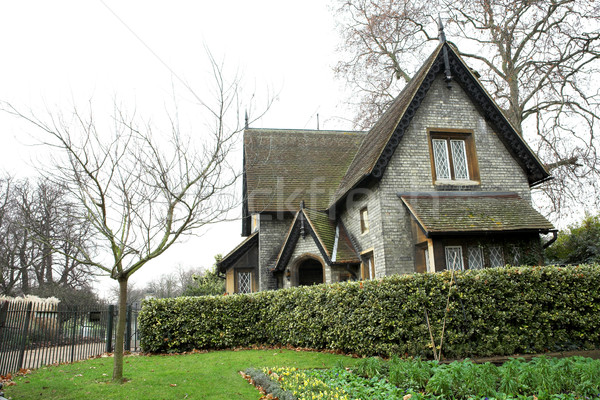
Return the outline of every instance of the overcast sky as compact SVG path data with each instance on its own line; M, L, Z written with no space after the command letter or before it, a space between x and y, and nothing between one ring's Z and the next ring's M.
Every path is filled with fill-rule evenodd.
M211 78L205 48L209 49L218 60L223 60L230 72L241 71L245 80L244 94L257 93L256 104L259 109L267 93L277 94L277 100L264 118L255 123L253 127L292 128L317 128L316 113L320 114L320 129L349 129L349 115L344 105L343 84L334 80L332 69L336 61L335 48L338 42L332 13L325 0L294 2L271 0L237 1L139 1L26 0L0 3L0 52L2 59L0 78L0 100L7 101L19 108L43 115L47 112L70 111L74 105L83 107L91 98L97 119L108 118L114 98L126 108L159 123L174 98L181 103L191 102L192 97L180 82L185 81L203 97L203 82ZM188 267L210 266L216 253L228 253L241 239L239 221L217 225L200 238L176 246L134 275L132 279L139 286L178 264ZM3 141L0 150L1 169L19 177L36 176L35 168L46 156L45 149L31 146L34 129L5 114L0 114L0 127Z

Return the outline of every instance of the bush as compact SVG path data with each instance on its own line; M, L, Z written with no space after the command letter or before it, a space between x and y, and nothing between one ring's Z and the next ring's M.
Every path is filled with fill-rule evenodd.
M600 343L600 266L579 266L575 267L512 267L455 273L453 285L450 272L394 276L379 280L318 285L244 295L193 297L146 300L139 316L143 350L151 352L180 352L195 349L213 349L257 345L287 345L320 349L332 349L364 355L432 357L432 347L425 317L427 311L433 334L439 344L448 292L450 296L442 353L448 357L468 357L596 348Z

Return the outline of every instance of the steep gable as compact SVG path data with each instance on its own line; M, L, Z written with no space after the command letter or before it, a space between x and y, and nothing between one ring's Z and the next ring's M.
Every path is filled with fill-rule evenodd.
M369 178L380 179L417 110L425 97L431 85L438 75L444 73L446 55L449 71L452 76L451 84L458 83L498 133L500 139L512 156L526 173L529 184L533 186L549 178L548 172L522 138L512 126L504 114L451 45L445 42L439 45L400 94L368 133L343 178L330 204L330 208L343 198L350 190Z
M287 234L276 261L275 266L275 270L282 270L287 265L300 237L310 235L314 241L323 259L328 265L337 264L358 263L360 260L348 237L345 228L334 221L330 220L325 212L304 208L297 212Z

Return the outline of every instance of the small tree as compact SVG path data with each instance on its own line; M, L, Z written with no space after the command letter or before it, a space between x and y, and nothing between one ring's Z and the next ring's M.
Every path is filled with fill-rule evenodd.
M193 275L194 283L187 286L182 293L183 296L193 296L216 295L221 295L225 293L225 282L223 277L219 276L217 264L222 258L222 254L215 255L215 263L211 270L206 271L202 274L197 275Z
M54 159L54 169L46 178L60 182L84 208L79 218L90 221L95 232L100 252L97 256L83 250L77 261L105 272L119 284L119 314L115 344L113 382L123 382L123 356L128 282L130 277L147 263L161 255L183 236L188 235L208 224L223 220L236 204L232 189L239 175L227 159L243 126L239 120L239 81L237 77L230 82L225 79L220 65L211 57L214 86L214 101L210 104L197 98L201 107L209 113L208 129L194 134L201 140L198 146L180 132L177 118L172 119L168 133L161 135L154 132L151 124L141 125L117 106L112 117L112 130L108 133L102 132L103 128L97 123L91 110L85 114L76 108L71 115L50 115L49 120L43 120L33 115L25 115L9 104L5 106L6 110L32 123L46 134L44 143L61 156Z
M561 231L556 242L546 249L546 257L550 263L561 264L567 264L600 263L600 215L593 216L588 214L580 224L576 224L570 227L565 231Z

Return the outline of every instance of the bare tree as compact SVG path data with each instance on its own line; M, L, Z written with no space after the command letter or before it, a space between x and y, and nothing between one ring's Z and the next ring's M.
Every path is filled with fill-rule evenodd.
M600 206L598 195L600 170L596 130L600 115L600 92L594 80L599 71L600 45L600 4L590 0L529 1L525 0L440 0L431 2L418 0L338 0L336 8L342 40L340 47L343 59L336 68L338 76L343 77L358 93L360 113L356 123L362 128L368 128L414 73L438 40L436 20L440 11L446 22L446 35L458 43L461 56L481 74L481 80L518 131L522 133L551 171L554 179L541 187L541 191L549 201L549 210L558 216L582 204Z
M0 289L3 294L29 294L45 287L67 287L75 290L88 288L92 274L89 267L76 261L80 249L84 248L89 252L93 251L94 244L89 225L75 214L77 207L68 200L65 189L49 182L39 181L33 184L28 179L20 180L7 177L0 180L0 244Z
M127 297L127 286L129 278L147 263L160 256L178 240L209 224L223 220L239 202L232 191L240 172L229 161L228 157L243 126L239 118L239 78L227 81L222 72L222 66L211 58L215 85L211 102L197 101L209 115L206 131L194 132L199 144L181 133L177 118L172 118L167 133L156 131L151 123L140 124L119 107L115 107L110 132L104 132L91 111L84 114L77 108L69 116L54 114L43 120L33 115L25 115L9 105L4 107L10 112L32 123L45 133L46 144L63 157L54 159L55 170L48 178L60 182L83 207L82 217L90 221L100 250L98 255L89 254L83 247L77 261L106 273L119 284L119 312L114 359L113 381L123 381L123 350Z

